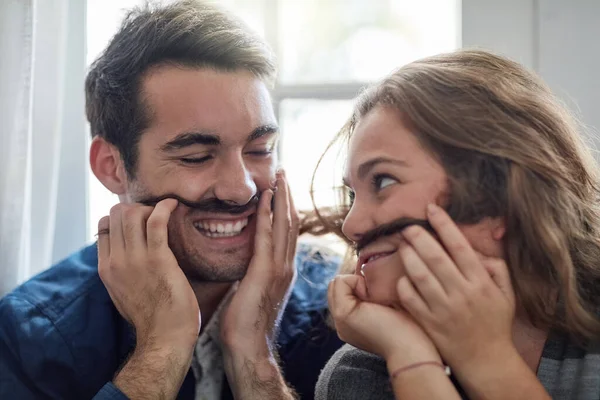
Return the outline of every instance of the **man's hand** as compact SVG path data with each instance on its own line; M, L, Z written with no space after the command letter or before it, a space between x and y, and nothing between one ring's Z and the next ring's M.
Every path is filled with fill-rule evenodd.
M153 207L135 204L118 204L111 209L110 216L102 218L99 223L98 250L99 254L98 267L100 276L114 304L123 317L134 326L136 334L136 348L127 363L114 379L115 385L131 399L175 398L188 370L200 328L200 312L194 293L168 245L168 232L167 225L171 214L179 202L173 199L165 199Z
M278 172L273 215L271 220L271 202L273 194L271 190L265 191L261 197L257 213L257 222L254 255L246 273L224 314L221 323L221 334L224 346L224 357L226 373L236 398L251 399L285 399L293 396L284 381L276 361L275 346L278 325L289 296L291 286L295 278L294 260L299 226L298 217L283 174Z

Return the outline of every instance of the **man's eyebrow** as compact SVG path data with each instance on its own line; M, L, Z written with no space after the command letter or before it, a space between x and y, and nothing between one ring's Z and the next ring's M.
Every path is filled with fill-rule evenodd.
M178 135L173 139L161 146L161 150L166 152L170 152L194 145L198 145L215 146L219 145L221 141L219 137L213 133L207 132L186 132Z
M258 127L251 132L247 139L248 144L249 143L262 137L267 135L274 134L278 133L279 129L278 125L272 124L267 124Z
M197 132L185 132L178 135L173 139L161 146L161 150L168 152L176 151L194 145L217 146L221 144L221 140L218 135L211 132L203 132L199 131ZM277 133L279 129L277 125L273 124L266 124L258 127L251 132L247 139L247 142L251 142L266 135Z
M370 171L372 169L377 165L383 163L388 163L395 164L401 166L405 166L408 164L404 161L383 157L377 157L365 162L359 166L357 173L359 179L363 179Z

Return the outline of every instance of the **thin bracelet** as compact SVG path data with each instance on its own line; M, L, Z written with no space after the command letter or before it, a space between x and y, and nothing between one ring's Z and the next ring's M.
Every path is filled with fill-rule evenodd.
M440 367L440 368L444 369L446 375L448 376L451 374L450 367L445 365L440 362L434 361L423 361L425 362L420 362L408 365L400 368L394 371L390 376L390 380L394 380L396 378L402 373L408 370L416 368L427 365L431 365Z

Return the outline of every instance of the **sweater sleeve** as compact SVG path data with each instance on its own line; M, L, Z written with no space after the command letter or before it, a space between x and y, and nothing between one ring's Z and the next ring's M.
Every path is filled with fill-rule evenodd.
M343 345L329 361L321 372L315 391L315 400L342 400L354 398L364 400L378 400L395 399L390 383L385 362L382 358L348 345Z

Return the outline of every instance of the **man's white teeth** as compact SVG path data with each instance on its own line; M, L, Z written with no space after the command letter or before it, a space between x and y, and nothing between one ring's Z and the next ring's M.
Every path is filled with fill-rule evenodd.
M196 223L195 225L197 229L201 230L204 235L211 237L226 237L239 235L243 229L248 225L248 218L243 219L235 221L219 223L211 222L205 222L201 221Z

